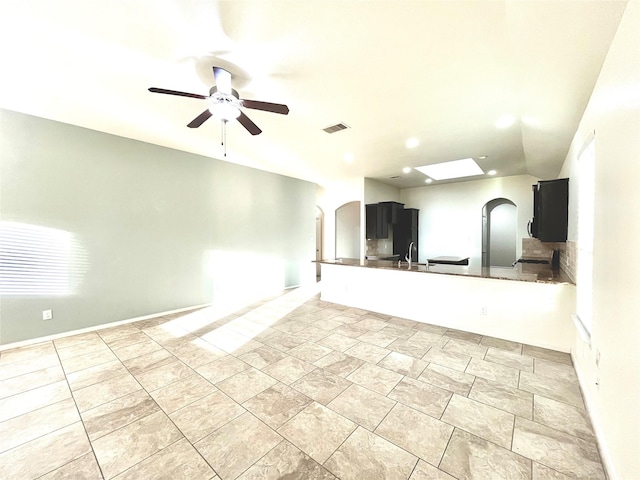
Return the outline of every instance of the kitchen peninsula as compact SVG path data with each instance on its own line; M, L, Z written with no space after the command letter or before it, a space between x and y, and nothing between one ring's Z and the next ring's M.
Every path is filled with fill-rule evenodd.
M427 323L568 352L573 340L573 328L571 319L575 306L575 286L562 270L554 270L544 265L517 264L512 268L497 267L485 268L460 265L428 264L412 264L410 271L407 262L375 260L338 259L321 261L322 267L321 300Z
M354 266L360 266L368 268L395 270L476 277L531 282L554 283L571 283L570 278L563 270L550 268L548 265L538 264L517 263L512 267L490 267L486 268L470 266L466 264L450 262L411 263L411 269L406 261L400 263L396 261L378 260L336 259L338 260L323 260L318 263L324 264Z

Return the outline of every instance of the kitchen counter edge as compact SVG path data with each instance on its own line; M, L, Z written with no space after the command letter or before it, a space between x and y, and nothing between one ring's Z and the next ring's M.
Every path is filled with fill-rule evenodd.
M566 273L560 269L552 269L547 265L537 265L517 264L513 267L496 267L482 268L467 266L455 265L427 264L423 263L413 264L410 271L405 261L399 267L397 261L379 260L363 260L348 258L339 258L337 259L326 259L314 261L321 264L351 266L421 273L428 273L459 276L539 283L564 284L574 284Z

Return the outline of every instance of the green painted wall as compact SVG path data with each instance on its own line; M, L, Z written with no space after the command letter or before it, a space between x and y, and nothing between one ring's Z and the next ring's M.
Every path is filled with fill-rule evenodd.
M0 295L0 345L199 304L254 298L291 286L306 283L312 279L315 248L315 184L104 133L0 109L0 211L5 243L15 240L15 228L42 237L32 250L47 250L41 245L55 238L69 246L53 248L62 257L62 282L69 286L65 293L47 292L47 286L32 294L5 294ZM54 320L42 321L44 309L53 309Z

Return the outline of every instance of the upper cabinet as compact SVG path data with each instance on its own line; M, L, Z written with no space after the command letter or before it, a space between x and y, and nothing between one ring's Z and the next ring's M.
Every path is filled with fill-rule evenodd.
M366 222L366 239L385 239L389 237L389 224L393 225L397 224L400 218L400 213L405 205L397 202L382 202L375 204L369 204L365 206Z
M389 224L396 225L400 220L401 214L404 209L404 204L396 202L388 201L390 202L382 202L378 203L379 208L386 210L386 217Z
M387 216L387 212L385 208L381 208L378 204L369 204L365 206L366 222L366 238L370 240L373 239L381 239L388 238L389 233Z
M534 197L534 207L533 218L529 225L529 234L543 242L565 242L567 239L568 215L568 188L569 178L555 180L541 181L536 185L532 186Z

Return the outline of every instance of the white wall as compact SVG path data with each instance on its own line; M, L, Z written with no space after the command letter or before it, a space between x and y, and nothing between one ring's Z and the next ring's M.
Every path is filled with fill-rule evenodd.
M400 202L401 196L400 189L369 178L364 178L364 205L388 201L393 201Z
M640 479L640 276L638 270L640 263L640 115L640 2L630 0L574 139L560 175L570 177L569 240L577 240L576 224L579 177L577 173L577 158L581 148L590 135L595 131L595 223L593 273L593 326L590 346L575 333L573 357L583 390L599 439L604 461L613 479Z
M538 182L538 178L526 175L515 176L439 185L433 185L401 190L401 201L409 207L420 209L419 218L419 262L425 262L427 258L444 255L463 256L470 256L470 265L481 267L482 234L482 208L490 200L501 197L508 199L515 203L517 210L517 258L521 255L521 238L528 237L526 226L533 213L533 196L530 186Z

